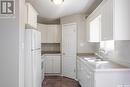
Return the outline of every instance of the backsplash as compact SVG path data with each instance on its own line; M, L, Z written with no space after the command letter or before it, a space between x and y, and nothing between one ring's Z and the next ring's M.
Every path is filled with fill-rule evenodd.
M115 49L114 56L112 60L120 64L124 65L128 67L130 67L130 40L122 40L118 41L115 41Z
M98 51L96 53L100 56L105 59L109 59L108 60L114 57L114 53L115 47L114 48L115 45L114 40L110 40L106 41L101 41L99 47L98 46Z
M42 43L41 46L42 51L45 52L52 52L52 51L56 52L60 52L61 48L60 50L60 43Z
M100 44L99 48L97 52L97 54L104 58L109 59L107 60L111 60L115 62L125 66L130 67L130 40L119 40L115 41L113 40L110 40L106 41L100 42Z

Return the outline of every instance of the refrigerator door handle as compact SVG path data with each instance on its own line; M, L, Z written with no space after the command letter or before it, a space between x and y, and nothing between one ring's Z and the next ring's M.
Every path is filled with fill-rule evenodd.
M41 50L41 48L36 48L38 49L32 49L31 51Z

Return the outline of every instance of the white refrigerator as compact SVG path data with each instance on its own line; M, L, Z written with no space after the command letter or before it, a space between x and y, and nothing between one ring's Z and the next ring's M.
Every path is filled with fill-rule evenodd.
M25 87L41 87L41 33L39 31L32 29L26 29L25 32Z

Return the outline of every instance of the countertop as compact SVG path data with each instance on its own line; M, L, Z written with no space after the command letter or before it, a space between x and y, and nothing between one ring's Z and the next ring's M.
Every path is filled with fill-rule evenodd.
M61 56L61 52L56 51L52 51L44 52L42 50L42 56Z
M109 62L107 59L108 63L100 64L97 63L93 61L89 61L86 59L84 58L91 58L98 57L92 53L82 53L84 54L80 53L82 54L77 54L78 58L82 58L80 60L85 63L85 64L90 65L91 68L95 71L125 71L123 70L127 71L126 70L130 71L130 68L124 66L116 63L109 60Z
M42 55L47 54L61 54L61 52L57 51L42 51L41 53Z
M78 58L79 57L84 57L82 58L87 57L98 57L93 53L77 53Z

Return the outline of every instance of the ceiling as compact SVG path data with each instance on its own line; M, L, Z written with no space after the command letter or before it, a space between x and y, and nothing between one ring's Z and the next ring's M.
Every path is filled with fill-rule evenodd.
M26 0L28 1L33 5L38 12L39 14L40 19L43 18L47 20L48 18L48 20L52 20L57 19L61 17L70 15L80 13L86 13L86 15L91 13L91 11L103 0L65 0L63 1L65 2L60 5L55 5L55 4L50 1L52 0Z

